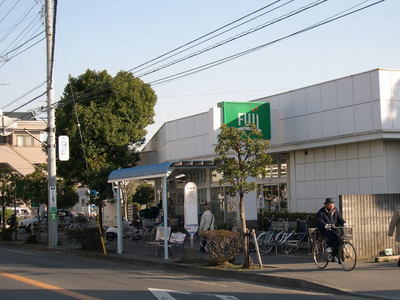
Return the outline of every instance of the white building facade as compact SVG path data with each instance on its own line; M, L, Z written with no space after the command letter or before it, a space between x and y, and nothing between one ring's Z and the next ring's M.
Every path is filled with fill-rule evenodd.
M326 197L338 198L341 194L367 194L400 193L400 70L376 69L370 71L254 100L254 102L270 102L271 114L271 136L269 152L274 156L274 163L269 167L270 175L265 178L258 178L259 189L248 196L247 205L248 219L253 220L257 215L258 203L261 196L266 200L262 206L287 209L292 212L314 212L319 208ZM178 160L213 159L217 135L222 122L220 108L216 107L206 112L165 123L144 148L142 152L142 165ZM228 201L226 193L216 196L213 189L220 188L216 176L210 172L205 175L204 184L206 201L212 202L214 197L225 198L225 210Z

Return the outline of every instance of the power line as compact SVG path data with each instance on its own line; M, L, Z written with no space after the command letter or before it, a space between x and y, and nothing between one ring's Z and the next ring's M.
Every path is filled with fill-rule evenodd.
M8 107L17 102L34 91L46 84L46 82L44 82L42 83L30 90L26 92L22 95L12 101L6 105L1 108L3 110Z
M44 30L42 31L31 38L20 45L4 54L4 56L7 58L4 60L7 60L8 55L13 52L14 52L19 49L25 45L38 37L44 33L45 32Z
M136 76L141 77L146 76L153 73L173 65L191 58L214 49L221 46L243 37L247 35L255 32L279 22L285 20L306 10L310 9L323 3L329 0L317 0L317 1L310 3L307 5L299 8L263 24L230 38L208 47L202 49L198 51L178 59L171 62L163 65L159 67L138 75Z
M297 1L295 0L289 0L289 1L267 11L253 17L248 20L247 20L216 34L206 39L194 44L194 45L185 48L182 46L183 49L170 55L166 56L168 53L165 54L160 57L167 56L163 58L151 64L141 68L138 70L136 70L136 72L140 72L147 69L152 66L156 65L175 56L191 49L224 34L250 22L271 12L291 3L292 2ZM264 9L269 7L281 1L281 0L272 3L262 8ZM214 31L209 34L210 36ZM128 72L130 71L132 70L128 70ZM258 12L259 10L255 11ZM178 50L180 49L175 49Z
M25 106L33 102L43 96L46 95L47 91L46 91L41 94L35 97L23 104L13 110L9 112L6 113L12 113Z
M18 5L21 0L18 0L9 10L1 20L0 18L0 24L3 20L4 22L5 17L6 19L7 17L16 6ZM3 0L2 5L4 2Z
M220 27L210 32L199 37L180 46L148 61L130 69L126 72L131 72L147 64L165 56L184 47L202 39L218 31L223 29L252 15L269 7L274 4L279 2L283 0L276 0L276 1L272 3L262 7L248 14Z
M313 29L334 21L343 18L347 16L358 12L385 1L385 0L377 1L371 4L345 14L344 13L367 2L369 2L372 0L361 1L360 3L349 8L311 25L293 33L282 37L267 43L249 49L221 59L217 60L211 62L191 69L149 82L150 85L157 85L165 83L200 72L248 54L279 42L302 33ZM112 92L105 89L100 91L90 92L97 87L93 87L82 91L81 90L82 94L77 97L75 97L75 101L84 101L93 97L98 96L106 96ZM66 101L72 100L71 96L70 98L65 98L59 101L54 103L55 104Z
M29 8L28 8L20 19L12 26L10 31L1 38L0 39L0 43L4 41L16 28L20 25L33 9L35 7L35 3L33 3L33 5Z
M36 17L32 19L32 20L22 31L8 46L3 52L4 53L9 49L12 47L16 47L15 45L19 43L23 39L36 27L34 26L41 22L41 14L39 13ZM41 25L37 28L28 40L30 40L33 35L35 35L38 30L38 29L43 26Z
M249 49L235 54L191 69L181 72L150 82L149 84L153 85L153 86L172 81L200 72L219 65L238 58L279 42L308 31L321 26L353 14L378 4L387 0L381 0L352 11L348 13L344 13L350 10L365 3L371 0L366 0L341 12L334 15L328 18L322 20L312 25L290 34L261 45Z
M1 68L8 62L17 56L25 52L41 42L47 38L45 37L43 37L43 38L39 40L33 44L26 48L15 54L11 57L8 57L6 61L5 61L0 65L0 69Z

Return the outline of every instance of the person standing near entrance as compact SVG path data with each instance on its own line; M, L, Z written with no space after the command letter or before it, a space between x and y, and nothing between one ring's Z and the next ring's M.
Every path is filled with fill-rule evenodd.
M396 230L395 240L400 243L400 209L396 209L393 215L389 225L388 236L392 237L396 228ZM400 268L400 257L398 261L398 265Z
M209 204L204 205L204 211L201 217L199 229L198 231L200 236L204 231L210 230L214 230L214 216L212 212ZM207 243L205 236L202 241L200 246L200 250L201 252L205 252L205 248Z

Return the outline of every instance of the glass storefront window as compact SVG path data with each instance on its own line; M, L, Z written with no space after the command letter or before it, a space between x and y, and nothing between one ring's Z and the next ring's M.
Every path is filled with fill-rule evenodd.
M271 164L266 167L266 171L265 178L272 178L287 177L287 160L283 158L281 158L277 160L276 159L272 160ZM262 178L262 176L257 176L260 178Z
M285 160L281 162L280 167L280 177L287 177L287 161Z
M277 184L269 185L264 185L263 188L264 197L265 201L265 207L264 209L269 212L272 211L286 211L287 209L287 184L285 183L281 183Z

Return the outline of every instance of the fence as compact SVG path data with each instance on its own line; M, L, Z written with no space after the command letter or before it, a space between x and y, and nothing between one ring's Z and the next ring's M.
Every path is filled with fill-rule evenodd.
M388 237L388 226L395 208L400 208L400 194L371 194L367 195L340 195L340 205L344 219L353 227L353 242L360 257L368 257L378 255L380 251L391 247L396 253L400 253L400 243L396 243L393 237Z

